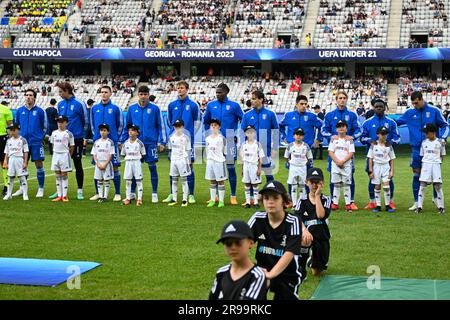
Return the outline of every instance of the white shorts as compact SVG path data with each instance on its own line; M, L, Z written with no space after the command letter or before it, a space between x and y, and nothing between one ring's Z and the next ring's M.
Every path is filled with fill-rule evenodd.
M124 177L125 180L131 180L134 178L137 180L142 180L143 178L142 168L142 164L140 160L126 160L125 162Z
M422 163L421 173L420 176L419 180L422 182L433 183L442 183L441 166L441 164L435 163Z
M96 166L95 165L94 179L99 180L110 180L114 179L114 171L112 162L110 161L108 165L105 170L101 170Z
M289 167L289 171L287 183L293 185L301 184L305 184L306 182L307 170L306 166L296 166L290 165Z
M70 153L58 153L54 152L52 157L51 170L54 171L68 172L72 171L71 160L71 158Z
M390 182L389 176L390 174L390 168L391 170L389 163L385 164L381 164L373 162L373 173L374 177L375 178L371 179L371 183L377 185L381 184L381 182L385 183Z
M226 163L224 162L219 162L212 160L207 160L206 166L205 179L207 180L222 181L227 180L227 176Z
M336 169L332 166L331 175L331 183L334 183L332 184L338 183L351 184L352 176L352 165L341 168Z
M27 169L23 169L24 159L21 157L16 157L14 156L9 158L8 163L8 170L7 175L10 177L15 177L28 176L28 171Z
M254 185L261 184L261 176L257 175L258 168L258 164L248 163L250 162L244 162L243 165L243 175L242 182L246 184L250 184Z
M182 159L178 160L171 160L170 165L170 176L173 177L186 177L190 175L191 175L191 168L188 159Z

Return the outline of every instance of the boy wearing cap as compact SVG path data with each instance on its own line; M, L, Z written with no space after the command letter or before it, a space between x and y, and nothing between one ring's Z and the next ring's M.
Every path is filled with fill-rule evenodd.
M13 186L15 177L19 177L20 181L20 189L23 196L23 200L28 201L28 186L27 182L28 170L29 148L26 139L20 135L20 127L18 124L14 124L8 127L10 138L7 140L4 152L5 157L2 165L4 169L7 169L7 173L9 178L7 192L3 200L10 200L12 197Z
M344 189L345 208L347 212L352 212L351 203L351 192L350 188L352 181L352 161L355 150L354 141L350 137L346 135L347 131L347 123L343 120L339 120L336 125L336 129L338 133L338 138L331 141L328 148L329 155L332 161L331 170L331 182L334 186L333 195L333 203L331 207L334 210L339 209L339 201L341 189Z
M254 244L253 234L248 224L243 221L231 221L224 226L220 239L216 242L224 244L226 255L231 258L231 263L223 267L219 268L209 296L209 300L266 300L267 290L266 279L264 271L261 267L255 265L247 255Z
M110 186L110 180L114 179L114 173L113 168L112 159L115 153L115 146L113 140L108 138L109 131L110 133L109 125L104 123L99 125L98 127L101 137L95 141L91 152L95 165L94 179L97 180L97 192L99 197L98 201L99 203L106 202L108 197Z
M442 188L441 163L444 155L446 155L445 145L437 139L436 134L438 130L437 126L429 122L423 129L426 135L426 139L422 142L420 150L420 155L422 158L422 168L419 180L420 180L420 185L418 199L418 205L415 212L420 214L423 209L423 202L427 185L432 183L437 194L436 203L439 213L443 214L445 212L444 203L444 196Z
M253 187L254 197L254 208L259 208L258 200L259 202L259 186L261 183L262 161L264 157L264 153L262 145L256 140L256 128L250 125L244 129L246 140L240 149L240 156L242 163L242 181L245 185L245 197L246 199L245 208L251 208L251 190Z
M392 144L386 140L389 130L384 126L380 126L377 130L378 141L372 142L367 155L368 161L368 174L374 187L376 206L372 211L377 212L381 212L381 183L384 193L386 212L395 212L395 209L391 207L391 193L390 182L394 175L394 159L396 158Z
M266 269L266 278L270 280L270 290L275 293L274 300L298 300L298 290L301 280L301 270L299 264L299 258L301 247L302 230L299 218L295 215L289 214L285 211L290 203L290 197L283 184L277 181L269 181L260 192L266 212L257 212L250 219L248 223L252 230L254 238L257 242L256 257L257 265Z
M312 162L313 158L312 152L308 144L303 142L304 132L302 128L297 128L294 132L294 141L287 146L284 156L286 160L286 165L289 169L289 173L287 182L291 187L291 197L293 205L296 205L298 197L297 192L299 191L301 200L306 197L306 190L305 186L306 180L307 166L308 162Z
M51 166L51 170L55 172L56 180L57 197L52 200L52 202L57 202L61 201L65 202L69 201L67 196L69 183L68 178L68 172L72 171L71 160L71 156L75 147L74 135L67 129L68 119L66 116L61 115L56 119L57 121L58 129L53 131L49 140L53 147L53 153Z
M170 164L170 175L172 183L172 191L171 200L168 205L173 206L177 204L178 182L178 177L182 178L181 179L183 194L182 207L186 207L188 204L188 192L189 194L188 178L191 174L191 161L190 157L191 153L191 143L189 131L184 130L184 121L180 119L175 121L173 125L175 130L170 136L168 144Z
M128 135L129 137L122 146L121 155L125 157L125 163L124 178L126 181L126 199L122 200L124 205L129 205L131 202L131 198L132 180L135 179L137 188L137 197L136 206L142 206L143 185L142 181L143 177L141 159L145 158L146 152L146 148L142 141L137 138L139 134L139 127L136 125L128 125Z
M307 180L307 184L309 188L309 193L307 197L299 201L295 208L295 213L302 219L302 228L303 232L302 239L303 243L300 261L302 272L302 282L307 276L306 266L310 251L312 250L311 266L312 272L314 276L320 276L327 267L329 258L330 246L329 240L331 237L328 225L328 220L331 210L331 198L322 194L324 183L324 177L321 168L312 168L308 169Z

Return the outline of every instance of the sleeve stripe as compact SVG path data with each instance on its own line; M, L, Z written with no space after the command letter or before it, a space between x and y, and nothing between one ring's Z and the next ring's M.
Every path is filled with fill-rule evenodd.
M264 212L257 212L249 219L248 224L251 227L253 227L254 223L255 223L257 218L264 218L266 217L266 213Z
M246 296L253 299L257 299L260 292L263 284L264 284L265 276L263 272L259 268L255 268L251 271L255 278L246 294Z
M299 221L297 217L290 214L287 215L286 221L290 222L292 224L291 231L293 235L299 235L300 233Z

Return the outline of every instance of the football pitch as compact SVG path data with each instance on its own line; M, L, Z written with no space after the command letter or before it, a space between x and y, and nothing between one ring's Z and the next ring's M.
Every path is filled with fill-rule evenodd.
M229 205L229 185L227 181L226 208L206 208L206 202L209 197L209 182L204 179L205 164L195 165L196 183L195 192L197 203L184 208L180 206L170 207L163 203L152 204L149 170L144 165L144 203L143 207L127 206L112 202L98 203L87 200L94 194L92 165L89 156L82 159L85 169L85 201L76 200L76 188L75 173L70 173L69 203L53 203L47 198L55 189L55 178L50 169L50 155L45 160L46 175L45 198L36 200L37 183L34 165L30 164L29 201L25 202L19 197L9 201L0 201L0 257L55 259L100 262L102 266L82 275L80 289L70 290L65 283L54 288L43 287L0 285L0 299L206 299L218 268L229 262L221 245L216 245L222 226L228 221L234 219L248 220L255 210ZM450 207L449 162L446 158L442 167L447 214L439 215L432 201L432 187L427 188L423 214L417 215L406 210L413 204L411 188L412 173L409 164L409 146L398 147L395 168L395 193L396 213L361 211L350 213L343 211L332 212L330 217L331 247L328 275L368 276L368 266L379 266L382 277L450 280ZM360 209L366 205L368 197L364 153L362 149L356 151L356 203ZM162 154L158 165L159 179L159 201L169 194L169 164L166 154ZM300 288L300 299L309 299L320 281L308 273L308 279ZM286 184L288 170L284 168L284 159L280 159L282 165L275 178ZM243 186L240 182L240 166L238 166L238 202L242 202L244 198ZM325 170L327 160L317 160L315 165ZM326 195L328 190L329 173L326 173ZM122 197L125 193L125 184L122 179ZM114 189L111 184L110 199ZM254 248L251 253L252 260L255 254Z

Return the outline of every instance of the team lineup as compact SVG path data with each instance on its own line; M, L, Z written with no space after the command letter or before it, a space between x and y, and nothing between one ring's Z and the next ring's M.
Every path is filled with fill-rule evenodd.
M58 83L61 100L58 104L57 129L52 132L47 130L49 120L45 110L35 105L36 93L32 90L25 91L26 104L17 110L16 119L8 119L9 138L4 144L3 165L7 190L4 201L22 195L24 200L28 200L28 163L30 159L35 164L39 188L36 197L43 197L45 180L43 139L48 133L53 149L51 168L56 177L56 191L51 197L54 202L68 202L68 174L74 165L78 187L76 199L83 200L84 173L81 161L86 133L91 131L93 136L92 161L95 166L94 181L97 193L89 199L101 202L108 201L111 180L114 186L113 200L129 206L134 199L137 206L142 206L143 184L142 163L147 163L151 175L152 202L158 202L158 153L169 149L171 193L162 201L171 206L178 205L178 181L182 186L181 206L187 206L196 202L194 195L195 179L194 167L195 159L194 137L203 120L205 135L206 180L210 182L210 199L206 206L225 207L225 180L230 184L230 204L236 205L237 161L242 165L242 182L245 187L245 208L264 206L264 211L255 213L246 225L236 221L225 225L220 242L224 243L232 264L220 269L210 295L210 299L263 299L267 290L265 283L269 280L276 299L298 299L298 286L306 277L306 264L311 251L311 267L314 274L320 275L327 268L330 236L326 221L332 210L338 210L340 197L343 192L346 211L359 210L355 203L354 163L355 141L359 139L366 146L369 202L366 208L378 212L382 210L381 195L383 190L385 211L395 212L394 196L395 154L394 148L401 141L397 125L407 124L412 148L411 163L413 174L412 189L415 201L410 210L421 214L426 186L433 183L435 205L440 213L445 213L441 169L449 127L440 110L427 104L419 92L414 92L411 96L413 107L396 120L386 117L386 103L380 99L372 100L374 115L360 126L355 113L346 107L348 96L344 91L336 93L336 108L325 115L323 120L308 110L308 99L300 94L297 98L295 110L285 114L283 120L278 122L275 113L264 106L264 93L255 90L252 95L252 109L244 114L239 104L228 99L228 85L220 84L216 89L217 99L209 103L202 118L197 102L188 98L189 83L181 80L177 85L179 98L168 105L168 127L164 128L160 108L149 101L149 87L141 86L138 90L139 102L129 107L125 120L120 109L110 101L111 87L101 87L101 101L88 109L82 101L77 100L69 83ZM328 140L328 170L330 174L330 197L322 195L324 176L321 170L313 166L313 152L324 138ZM280 140L288 143L284 155L288 171L288 190L279 182L274 180L272 153L279 148ZM120 156L124 156L126 192L124 200L121 196ZM244 258L253 244L257 244L257 266ZM20 189L13 194L15 177L20 180ZM262 173L266 176L266 184L260 189ZM285 212L288 207L293 207L293 213ZM239 137L238 131L243 132L244 139ZM238 277L240 285L233 283Z

